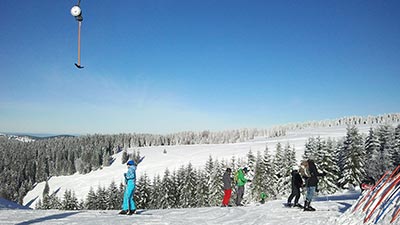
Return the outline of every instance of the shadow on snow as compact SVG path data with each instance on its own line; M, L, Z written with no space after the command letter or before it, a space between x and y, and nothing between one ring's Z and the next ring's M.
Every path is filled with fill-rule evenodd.
M37 218L32 220L27 221L16 224L17 225L28 225L36 223L44 222L50 220L55 220L64 218L80 213L78 212L67 212L65 213L57 214L46 216L41 218Z

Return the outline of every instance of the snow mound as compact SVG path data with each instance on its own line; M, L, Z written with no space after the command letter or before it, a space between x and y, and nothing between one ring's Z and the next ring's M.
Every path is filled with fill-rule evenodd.
M372 224L389 225L400 224L400 165L396 169L391 172L386 172L378 182L370 189L364 192L353 206L344 213L336 222L339 225L351 225Z

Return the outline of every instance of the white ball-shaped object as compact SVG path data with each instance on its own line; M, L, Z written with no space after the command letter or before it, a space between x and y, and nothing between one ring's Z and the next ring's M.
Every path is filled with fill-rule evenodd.
M75 17L80 15L81 13L81 8L78 6L76 5L72 7L70 13L71 11L72 16L73 16Z

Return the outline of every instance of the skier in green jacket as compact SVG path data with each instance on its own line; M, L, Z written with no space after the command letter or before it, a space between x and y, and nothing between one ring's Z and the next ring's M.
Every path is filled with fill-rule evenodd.
M236 173L235 179L236 181L237 191L237 195L236 202L235 202L237 206L243 206L243 204L241 202L243 198L244 192L244 187L247 182L251 182L251 181L245 178L245 174L247 174L249 170L248 169L247 167L242 168L244 169L240 168Z

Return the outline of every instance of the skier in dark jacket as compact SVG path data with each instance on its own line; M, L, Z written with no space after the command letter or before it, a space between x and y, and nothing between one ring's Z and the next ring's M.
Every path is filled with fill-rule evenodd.
M300 175L298 170L298 166L294 166L292 171L291 174L292 177L291 184L292 191L287 201L287 206L292 207L290 206L298 207L302 208L302 207L299 203L298 205L298 201L300 197L300 188L303 187L303 181ZM291 203L291 202L294 197L294 204Z
M224 197L222 203L222 207L232 206L228 204L229 203L232 191L232 183L231 172L232 172L231 168L227 168L223 176L224 192Z
M311 205L312 199L315 193L318 182L318 176L324 176L327 174L323 173L318 173L316 166L313 160L310 159L302 162L302 164L305 168L304 169L304 176L306 180L305 185L306 183L306 188L307 192L306 197L304 208L304 211L315 211L315 208L311 207Z

